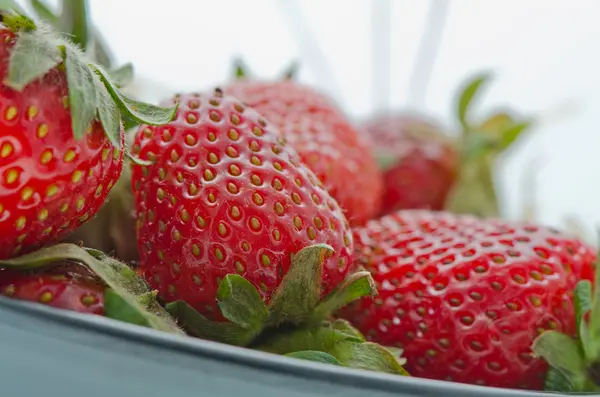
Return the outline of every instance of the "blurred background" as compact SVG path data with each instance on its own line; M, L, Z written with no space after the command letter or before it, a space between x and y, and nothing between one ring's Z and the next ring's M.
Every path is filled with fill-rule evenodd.
M482 71L492 71L495 77L476 107L511 105L521 113L541 116L541 123L503 157L497 174L504 216L515 219L522 217L523 197L533 193L538 203L535 207L537 219L547 225L562 226L568 216L576 216L590 230L600 223L600 132L600 57L596 48L600 35L600 3L596 0L326 0L173 0L153 3L147 0L90 0L89 5L93 21L110 44L116 64L133 62L136 75L133 90L142 100L159 101L173 92L206 89L229 79L233 72L232 62L235 57L242 57L254 74L267 79L276 77L295 60L299 62L298 80L317 87L335 98L352 119L359 121L377 113L399 109L411 109L436 117L452 131L457 128L454 102L458 86L469 76ZM49 0L48 4L55 8L59 2Z

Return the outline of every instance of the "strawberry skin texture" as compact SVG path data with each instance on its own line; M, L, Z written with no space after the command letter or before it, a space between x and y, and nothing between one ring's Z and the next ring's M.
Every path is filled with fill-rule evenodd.
M376 154L389 158L390 164L383 171L384 189L381 207L381 215L404 209L420 209L443 210L449 192L456 180L458 171L458 154L453 144L440 132L438 126L422 118L404 114L396 114L377 117L363 124L363 128L375 144Z
M42 303L52 307L83 313L104 315L104 295L105 287L91 278L88 272L79 266L68 266L66 269L62 268L39 271L35 273L25 273L12 270L0 270L0 294L16 299Z
M291 81L271 82L249 81L238 81L225 88L225 92L238 98L251 106L277 127L287 141L296 149L302 160L319 178L344 210L349 221L352 226L363 224L379 212L383 184L382 177L372 152L371 144L346 118L329 98L307 87Z
M363 228L355 228L356 261L370 270L378 286L379 296L351 306L341 313L372 340L384 345L402 347L408 361L405 367L413 376L500 387L542 389L547 366L543 360L532 358L530 347L538 333L546 329L556 329L575 336L575 322L572 301L572 292L578 279L592 279L596 255L591 247L552 230L532 225L513 225L496 220L484 220L467 216L455 216L450 213L407 209L370 222Z
M151 166L133 166L132 181L137 213L137 232L140 255L140 268L148 282L168 301L183 300L208 317L220 319L215 300L219 280L229 273L238 273L251 282L267 302L289 268L292 254L309 245L323 242L333 247L336 253L326 259L323 268L323 295L330 293L345 277L350 269L353 243L348 223L337 203L325 190L316 176L301 163L296 152L279 137L279 133L254 110L243 105L237 100L217 93L213 95L192 94L176 97L180 104L175 121L161 127L141 126L135 138L133 149L141 158L153 161Z
M70 111L65 105L68 101L68 88L65 72L54 68L42 78L28 85L20 93L0 83L0 258L7 258L17 254L24 253L66 236L98 211L104 202L107 194L119 177L122 169L123 153L111 145L100 123L96 121L82 140L75 140L72 132ZM0 76L3 81L6 77L10 50L14 44L14 35L10 30L0 30Z

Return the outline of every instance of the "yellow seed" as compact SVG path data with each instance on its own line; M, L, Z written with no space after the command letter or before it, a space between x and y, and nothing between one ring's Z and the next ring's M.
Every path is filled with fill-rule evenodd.
M296 215L293 219L294 226L298 229L301 229L303 224L301 219L297 216Z
M295 192L293 192L291 196L294 203L298 205L302 203L302 201L299 195Z
M17 241L18 243L22 243L25 239L27 236L27 234L22 234L17 237Z
M69 204L66 202L62 204L60 208L60 211L63 213L67 211L69 207Z
M166 176L166 170L164 168L160 168L158 174L159 172L159 180L165 180Z
M281 191L283 188L282 182L278 179L273 179L272 184L273 188L278 191Z
M343 238L345 246L348 247L350 244L350 239L346 233Z
M14 149L12 144L7 142L5 142L0 149L0 157L5 158L11 155L12 154Z
M24 216L20 216L16 221L15 223L17 230L21 230L25 227L26 223L26 219Z
M245 269L243 264L239 261L235 261L235 263L236 271L240 274L242 274L243 273Z
M219 160L216 154L212 153L209 153L208 158L208 162L212 164L217 164Z
M36 116L38 113L38 108L35 106L30 106L27 111L27 116L28 120L33 120Z
M225 258L224 257L223 253L220 248L216 248L214 252L217 260L221 261Z
M207 135L208 140L212 142L216 141L216 136L213 132L209 132Z
M16 118L18 111L16 107L14 106L9 106L6 111L5 116L6 120L10 121Z
M260 228L260 222L256 217L252 217L250 221L250 224L251 228L255 230L259 230Z
M214 194L212 192L208 194L208 200L211 204L212 203L216 202L216 198Z
M248 252L252 249L251 248L248 242L243 242L242 245L241 245L244 252Z
M273 229L272 235L273 233L273 237L276 241L280 241L281 237L281 234L279 230L275 229L274 231Z
M319 204L320 202L319 197L314 193L312 193L311 196L312 199L315 204Z
M52 151L48 150L45 150L40 156L40 162L42 165L46 165L47 164L52 160L53 156Z
M178 263L174 263L172 264L173 272L177 274L180 273L180 265Z
M157 190L157 199L160 201L164 200L165 196L166 198L166 193L163 189L159 187Z
M174 241L180 241L182 237L182 236L181 232L176 229L174 229L172 233Z
M258 193L254 193L253 197L253 201L255 204L260 206L260 205L264 204L264 200L260 194Z
M96 303L96 300L94 296L92 295L86 295L81 298L81 303L86 306L90 306L95 303Z
M168 142L171 141L173 136L172 135L171 131L170 131L166 129L164 131L163 129L162 139L164 142Z
M197 244L193 244L192 247L192 252L194 256L199 256L200 254L200 249L198 245Z
M194 274L192 277L192 279L195 285L200 286L202 284L202 280L198 275Z
M1 215L4 211L4 207L1 203L0 205L0 213Z
M187 134L185 138L186 144L189 146L193 146L197 143L197 139L192 135L191 134Z
M176 150L174 149L172 149L170 157L172 162L176 162L178 161L180 157Z
M320 230L323 226L323 223L321 218L317 217L316 216L313 220L315 227Z
M164 252L162 250L158 250L158 252L157 253L160 260L163 261L165 257L164 256Z
M256 186L260 186L262 185L262 181L260 177L257 175L252 175L251 179L251 183Z
M238 115L236 114L232 114L231 117L231 122L235 125L239 125L240 121L241 121Z
M206 169L204 173L204 179L207 181L212 181L215 177L215 175L211 170L207 169Z
M239 156L237 151L234 147L230 146L229 146L226 151L227 155L232 158L236 158Z
M237 165L233 164L229 166L229 173L233 176L238 176L241 174L241 170L240 169Z
M51 292L47 291L43 293L42 293L39 298L39 302L44 303L48 303L53 300L53 295Z
M239 218L241 215L239 207L235 206L232 206L230 212L232 218L235 219L239 219Z
M191 124L193 124L197 122L198 121L198 117L194 114L193 113L189 113L186 117L187 122Z
M20 175L20 173L18 170L14 169L11 169L6 173L5 180L7 184L12 184L15 182L16 182Z
M72 182L74 183L78 183L81 179L83 174L80 170L77 170L73 173L72 178Z
M262 136L263 134L263 130L258 127L254 127L253 129L253 133L257 136Z
M40 124L37 129L37 137L40 139L42 139L48 135L48 125L43 123L44 124Z
M28 187L25 187L21 192L21 196L22 200L26 201L29 200L32 196L34 192L32 188Z
M300 178L295 178L295 182L298 187L302 187L303 184Z
M260 159L256 156L253 155L251 158L251 163L256 166L260 166L262 163Z
M42 234L47 235L51 233L53 229L51 226L47 228L42 231Z
M278 162L274 162L276 163L273 163L274 168L279 171L282 171L283 169L282 165Z
M283 215L284 213L284 208L282 204L278 202L277 202L274 207L274 209L277 215Z
M192 183L190 183L188 187L188 191L189 195L193 196L197 194L198 192L198 188L196 184Z
M249 147L251 151L256 152L260 151L260 147L258 143L258 142L253 140L253 141L250 142Z
M239 135L238 131L234 129L230 129L228 133L229 138L234 141L237 141L239 139Z
M48 186L47 190L46 191L46 195L47 197L51 197L58 193L58 188L55 184Z
M205 228L206 226L206 221L202 216L198 216L196 219L197 224L199 228Z
M238 187L234 184L230 182L229 182L227 186L227 190L232 194L237 194L239 192Z
M219 235L224 236L227 234L227 228L225 224L221 222L218 226L218 231Z
M310 240L314 240L316 237L316 232L314 228L310 227L308 227L307 232L308 237Z
M77 200L76 207L77 211L81 211L83 208L85 204L85 199L82 197L81 197Z
M68 163L68 162L72 162L75 158L76 154L74 150L70 149L65 153L64 157L64 161Z
M269 266L271 265L271 261L269 257L265 254L262 254L261 257L261 261L264 267L265 266Z
M190 215L188 211L184 208L181 211L181 216L180 214L181 219L184 223L188 222L190 218Z
M96 197L99 197L101 194L103 190L103 186L102 185L98 185L97 189L96 187L95 193L94 193Z
M159 220L158 224L159 230L159 232L164 233L166 230L166 225L163 221Z

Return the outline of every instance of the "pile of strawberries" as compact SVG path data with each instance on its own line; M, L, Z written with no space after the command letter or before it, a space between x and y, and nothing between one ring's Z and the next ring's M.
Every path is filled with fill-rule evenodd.
M482 75L467 84L458 102L459 136L450 139L440 127L415 115L384 116L357 127L328 96L292 80L266 81L250 78L224 83L213 91L179 93L158 106L136 101L122 92L122 73L109 70L60 35L13 10L1 10L0 49L0 291L3 295L171 332L331 364L402 375L498 387L577 392L600 390L600 300L595 289L595 250L575 237L538 225L501 221L492 178L495 160L530 124L502 111L479 123L471 121L470 104L486 78ZM120 246L135 244L133 257L98 250L90 233L118 236ZM131 229L126 228L128 212L122 208L132 208Z

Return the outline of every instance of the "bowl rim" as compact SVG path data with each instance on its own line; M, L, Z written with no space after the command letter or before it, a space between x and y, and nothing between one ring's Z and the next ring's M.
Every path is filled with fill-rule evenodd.
M554 396L563 394L541 391L532 391L471 385L446 381L407 377L311 362L192 337L173 334L127 323L92 314L83 314L51 307L37 303L24 301L0 296L0 310L8 310L21 316L40 317L63 326L77 328L84 331L125 339L130 343L153 349L171 349L183 354L227 362L240 366L249 366L276 373L285 374L308 379L314 379L351 386L359 386L364 389L392 392L404 391L408 393L445 396L454 393L462 397L474 396L483 397L538 397L550 395Z

